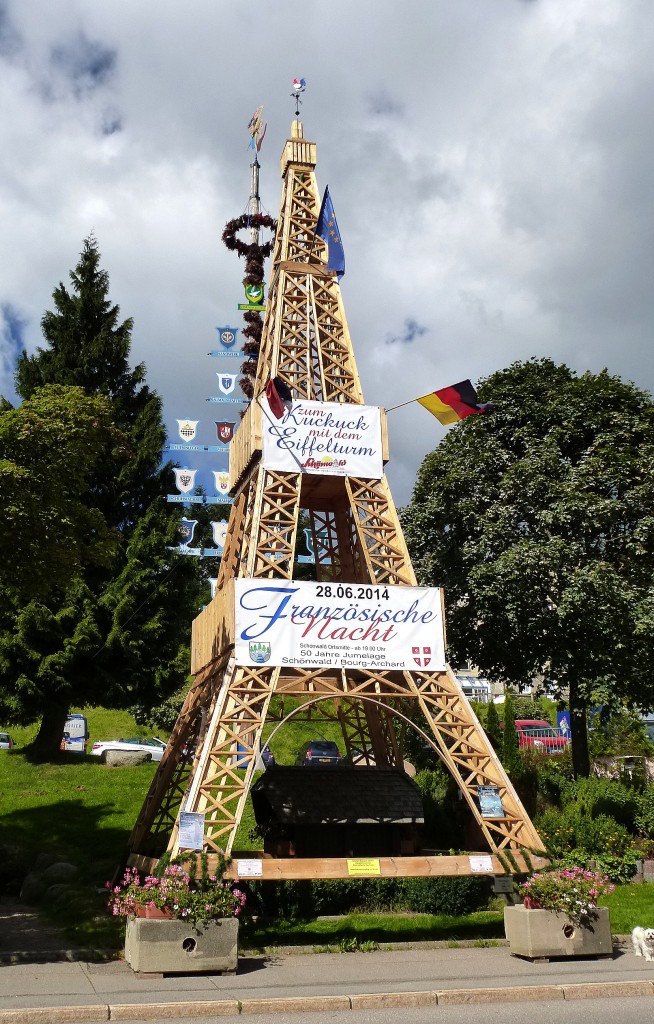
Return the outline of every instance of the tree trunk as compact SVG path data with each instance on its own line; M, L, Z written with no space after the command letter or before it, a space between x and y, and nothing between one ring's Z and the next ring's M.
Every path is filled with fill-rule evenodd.
M56 758L60 753L65 723L68 715L68 707L57 704L48 704L45 708L37 735L31 746L32 754L39 760L51 760Z
M587 727L587 709L584 703L580 700L576 684L571 682L569 688L570 719L571 729L572 765L575 778L590 776L590 760Z

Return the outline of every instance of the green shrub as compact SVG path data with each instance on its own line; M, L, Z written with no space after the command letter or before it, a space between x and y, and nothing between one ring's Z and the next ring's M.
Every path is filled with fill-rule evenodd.
M520 768L519 739L515 723L515 714L512 696L507 692L503 709L503 740L501 758L504 767L508 774L512 776L518 773Z
M561 792L561 803L566 806L575 805L581 817L595 818L599 815L609 816L629 830L634 831L635 817L638 811L638 794L623 783L611 779L591 778L580 778L563 785Z
M503 738L496 706L492 701L486 706L485 723L485 731L490 742L496 752L500 752L502 749Z
M558 809L550 808L536 818L534 823L541 837L550 856L556 858L560 858L570 851L576 848L576 840L579 821L575 818L563 815Z
M489 897L488 879L470 876L452 877L409 878L398 881L398 893L399 899L396 909L404 909L419 913L440 914L455 916L471 913L487 905Z
M515 719L541 719L547 721L552 725L556 725L556 706L554 702L547 698L541 697L535 699L531 697L516 695L512 695L513 707Z
M440 850L459 848L464 845L463 817L467 812L467 807L460 802L458 786L442 763L436 763L431 768L418 771L414 780L421 791L425 821L423 835L424 845Z
M649 784L637 798L637 810L634 819L635 828L638 834L648 839L654 840L654 784Z
M488 879L464 876L460 877L412 878L408 879L380 878L291 881L258 883L241 881L241 887L246 889L248 895L247 912L267 918L282 918L288 920L309 920L319 916L346 914L351 911L369 912L407 911L424 913L457 915L471 913L487 904L489 896Z
M641 756L650 757L654 756L654 746L647 738L644 724L637 712L625 710L613 714L605 720L596 715L592 722L592 728L589 732L590 750L592 756L608 755L619 756Z
M577 847L594 856L607 855L622 858L633 845L633 837L624 826L619 824L612 818L607 815L602 814L592 818L580 819L577 831Z

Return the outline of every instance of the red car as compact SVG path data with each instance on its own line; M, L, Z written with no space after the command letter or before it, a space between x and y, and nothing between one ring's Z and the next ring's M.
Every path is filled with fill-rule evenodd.
M548 754L561 754L567 746L569 741L548 722L544 720L516 720L515 724L518 734L520 748L532 747Z

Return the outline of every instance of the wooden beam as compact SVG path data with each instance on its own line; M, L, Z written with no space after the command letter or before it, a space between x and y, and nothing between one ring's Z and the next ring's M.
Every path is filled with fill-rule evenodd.
M368 877L435 877L458 876L501 876L506 873L498 857L487 853L474 853L469 855L365 858L367 865L376 859L379 863L379 874L371 875L366 871L358 875L351 873L348 865L355 863L344 858L295 858L277 859L262 857L262 880ZM252 859L252 852L241 855L236 854L226 873L226 877L238 877L238 859ZM486 858L491 867L484 871L474 870L470 863L473 858ZM519 852L513 849L512 853L521 873L529 874L530 870ZM543 858L534 856L529 858L534 869L545 867L550 862ZM218 858L209 854L208 865L210 872L216 869Z

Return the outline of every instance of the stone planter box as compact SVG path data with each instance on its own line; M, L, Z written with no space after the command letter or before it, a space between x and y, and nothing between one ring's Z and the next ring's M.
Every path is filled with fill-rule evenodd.
M539 909L528 909L523 906L507 906L504 910L505 933L512 954L534 959L540 958L545 959L560 957L611 957L613 950L608 908L596 908L595 915L588 923L582 924L573 921L564 913Z
M238 953L238 920L233 917L210 922L207 926L190 924L179 920L151 919L130 919L127 924L125 946L125 960L135 972L146 973L236 972Z

